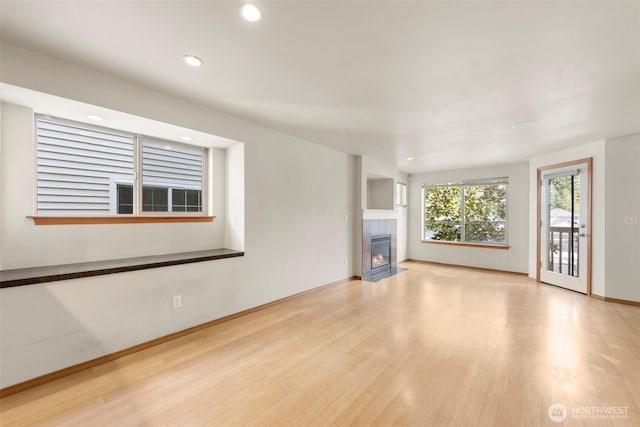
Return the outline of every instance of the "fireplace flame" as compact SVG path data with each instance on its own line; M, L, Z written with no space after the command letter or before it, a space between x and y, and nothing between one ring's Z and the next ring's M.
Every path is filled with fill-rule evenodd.
M374 267L378 267L384 265L388 263L383 255L384 254L377 254L372 256L372 266Z

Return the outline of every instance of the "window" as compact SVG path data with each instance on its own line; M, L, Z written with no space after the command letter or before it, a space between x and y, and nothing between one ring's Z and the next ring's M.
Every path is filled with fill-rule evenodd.
M143 186L143 211L148 212L168 212L169 210L168 194L169 192L167 188L157 187Z
M198 190L172 189L172 211L193 212L198 212L202 210L201 193L202 192Z
M44 116L36 116L37 144L37 214L68 215L99 215L159 213L203 213L206 149L127 133Z
M424 211L423 234L422 238L426 241L439 241L507 245L507 194L508 178L495 178L483 180L470 181L462 183L427 186L423 186L423 201Z
M117 184L117 213L122 214L133 214L133 185Z

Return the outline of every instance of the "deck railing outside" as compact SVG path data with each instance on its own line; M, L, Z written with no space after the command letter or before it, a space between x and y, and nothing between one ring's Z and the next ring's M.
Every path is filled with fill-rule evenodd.
M578 241L579 227L565 227L553 226L549 228L550 232L549 239L549 261L548 270L567 275L578 277L579 273L579 246Z

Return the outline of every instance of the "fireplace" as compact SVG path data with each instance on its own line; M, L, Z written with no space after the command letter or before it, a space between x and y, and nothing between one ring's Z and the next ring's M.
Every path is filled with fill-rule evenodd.
M388 277L391 267L391 234L387 234L383 235L372 236L371 241L371 267L370 274L373 279L380 277Z
M399 270L397 263L397 228L395 219L363 219L362 226L362 278L368 281L376 282L382 279L395 275Z

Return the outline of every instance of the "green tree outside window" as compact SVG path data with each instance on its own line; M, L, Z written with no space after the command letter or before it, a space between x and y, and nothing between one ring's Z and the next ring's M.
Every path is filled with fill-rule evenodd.
M424 188L424 239L457 242L464 242L506 244L507 182L491 183L433 186Z

